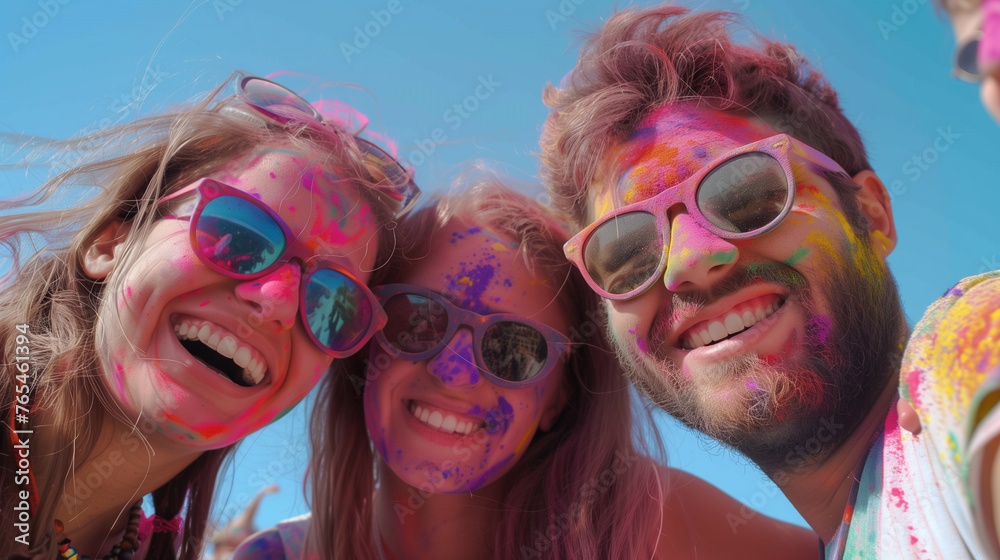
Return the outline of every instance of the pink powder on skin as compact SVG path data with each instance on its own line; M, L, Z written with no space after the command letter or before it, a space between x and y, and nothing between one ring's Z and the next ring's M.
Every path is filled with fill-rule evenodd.
M122 397L123 401L128 403L128 399L123 386L124 368L120 363L115 363L116 370L116 374L115 378L118 395Z
M271 301L283 301L294 300L298 298L299 281L299 268L296 266L282 266L282 267L264 277L257 280L252 286L259 287L261 295Z
M639 350L644 354L648 354L647 346L645 339L641 337L636 337L636 345Z
M698 112L693 105L680 104L661 108L650 114L622 146L616 156L618 173L622 173L616 189L622 201L627 204L649 198L685 180L706 164L731 147L750 143L755 139L755 130L746 119L731 114Z
M981 36L977 53L977 62L980 70L989 73L996 64L1000 63L1000 0L983 0L980 8L982 16Z

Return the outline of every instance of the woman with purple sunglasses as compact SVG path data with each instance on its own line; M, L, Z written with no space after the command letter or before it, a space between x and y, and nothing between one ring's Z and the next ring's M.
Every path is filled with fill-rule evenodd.
M325 116L298 95L267 79L238 75L235 95L215 101L224 84L198 104L49 146L62 152L82 151L87 159L43 184L31 197L1 201L0 240L12 260L0 292L3 377L0 381L0 415L8 428L0 439L0 504L0 557L63 558L197 558L201 556L217 473L238 440L283 415L311 390L335 359L353 354L384 322L384 313L365 284L376 264L375 256L386 225L418 192L405 170L391 156ZM38 211L29 207L76 187L97 187L98 195L72 208ZM156 515L146 519L141 502L150 493Z
M697 477L661 466L650 458L650 451L663 451L647 413L634 420L628 383L603 338L602 320L593 292L561 254L566 232L543 206L487 177L463 194L448 196L413 214L400 226L399 239L410 240L371 281L388 317L385 328L373 338L370 351L337 363L322 384L312 422L312 514L257 534L238 548L234 559L297 558L512 558L815 558L817 538L810 532L756 514L734 534L725 517L745 507Z

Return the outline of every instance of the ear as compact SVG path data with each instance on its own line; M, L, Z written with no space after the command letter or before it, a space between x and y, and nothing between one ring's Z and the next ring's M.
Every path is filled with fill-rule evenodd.
M887 257L895 248L897 241L897 237L891 205L891 200L883 183L872 170L864 170L853 177L853 182L861 187L856 196L861 210L868 218L869 226L876 252L883 258Z
M556 386L556 392L543 411L539 421L538 428L541 432L546 432L550 431L558 419L568 400L568 392L565 381Z
M117 261L120 257L123 244L130 230L130 224L123 223L119 220L114 220L96 235L90 242L82 259L82 268L89 278L96 280L104 279L113 269Z

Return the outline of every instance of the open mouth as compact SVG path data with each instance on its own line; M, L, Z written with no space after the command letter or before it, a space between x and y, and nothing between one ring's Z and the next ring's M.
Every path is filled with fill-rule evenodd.
M423 403L419 404L411 400L408 405L408 410L417 420L435 430L450 435L467 435L486 426L485 422L476 418L458 414Z
M193 356L211 369L238 385L244 387L254 387L264 379L266 371L266 362L261 354L236 336L217 325L203 320L185 319L180 320L173 325L176 334L183 347Z
M773 315L785 302L784 298L776 294L768 294L741 303L718 317L698 323L687 330L680 336L682 347L689 350L712 345L737 335Z

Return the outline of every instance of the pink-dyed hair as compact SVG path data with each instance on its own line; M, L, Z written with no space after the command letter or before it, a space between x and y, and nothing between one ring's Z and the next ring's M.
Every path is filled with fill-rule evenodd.
M671 4L649 9L632 8L614 14L599 30L589 35L582 49L576 66L559 87L549 84L542 97L552 110L545 124L541 140L542 175L557 210L568 215L581 227L587 222L587 195L603 154L612 146L625 138L652 110L678 102L696 102L710 109L758 116L779 132L785 132L830 156L851 175L871 168L859 133L842 113L836 94L819 72L815 71L793 46L765 39L743 24L739 15L726 12L694 12ZM759 46L740 45L731 39L736 30L754 37ZM853 191L849 181L832 181L840 196Z
M523 457L503 478L505 501L494 541L495 558L539 557L561 559L650 558L661 526L660 506L649 496L657 493L656 464L643 457L621 474L613 470L617 456L647 455L651 447L662 457L662 446L646 409L633 410L629 386L603 337L604 325L594 323L586 312L600 310L595 295L561 253L566 234L546 208L489 176L465 182L472 185L466 192L439 199L410 216L396 231L397 239L410 243L397 248L389 265L373 283L406 282L410 262L428 253L433 233L452 220L475 215L477 225L490 228L518 244L529 271L563 287L558 300L572 327L588 336L567 361L568 402L552 431L536 434ZM367 351L335 363L321 387L311 426L312 454L310 469L313 494L308 557L377 559L373 546L371 501L376 487L377 456L366 431L362 393L365 381ZM538 550L537 532L548 536L553 526L558 533L549 550ZM612 472L613 483L602 493L603 481ZM634 422L633 412L644 416L645 422ZM639 433L640 426L649 426L650 433Z

